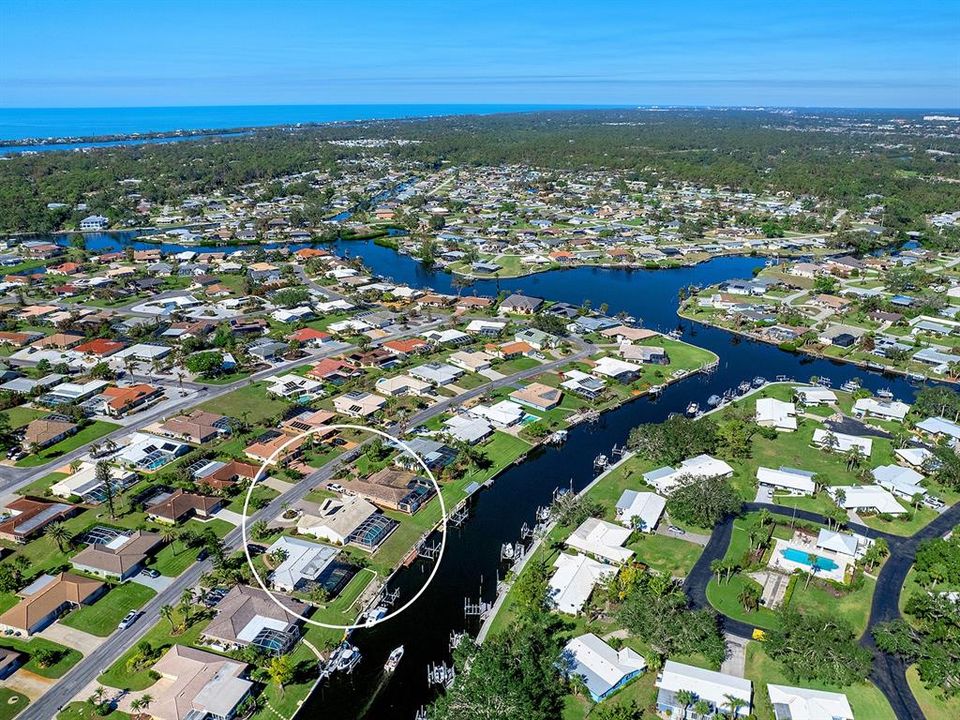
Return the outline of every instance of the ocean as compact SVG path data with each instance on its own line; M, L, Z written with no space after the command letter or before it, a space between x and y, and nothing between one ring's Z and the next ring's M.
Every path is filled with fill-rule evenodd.
M90 137L120 134L268 126L286 124L450 115L484 114L559 109L580 109L596 106L573 105L469 104L358 104L354 105L289 105L99 108L0 108L0 142L13 140Z

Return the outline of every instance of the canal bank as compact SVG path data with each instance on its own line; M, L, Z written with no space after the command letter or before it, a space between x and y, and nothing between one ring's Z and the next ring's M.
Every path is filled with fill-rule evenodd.
M714 374L694 376L667 388L658 397L642 397L602 415L597 422L572 427L564 446L533 449L524 464L512 466L472 502L467 523L450 531L444 561L432 585L402 619L358 632L354 638L366 657L354 673L319 687L304 706L305 713L340 718L411 718L436 692L427 685L426 667L450 659L450 633L465 631L475 634L480 631L480 618L464 616L465 600L495 602L502 543L517 541L522 524L534 525L536 508L548 504L556 487L571 487L577 492L594 480L593 458L625 443L630 429L643 422L659 422L672 412L683 412L690 402L704 403L708 395L719 394L759 374L771 379L782 374L802 381L813 375L830 377L838 384L859 375L866 389L888 388L907 401L917 389L902 379L866 373L852 366L782 352L778 348L677 319L678 290L693 284L707 285L735 274L748 275L765 261L761 258L723 258L690 268L653 271L630 271L583 268L504 281L484 281L459 289L450 274L429 270L414 260L369 242L335 243L337 250L363 259L374 272L412 286L452 293L494 295L499 291L517 292L578 304L589 299L595 307L606 301L612 313L623 311L642 319L647 327L668 331L680 326L683 339L718 354L721 359ZM395 580L404 593L416 591L430 568L420 560ZM391 678L381 671L391 649L404 644L406 655Z

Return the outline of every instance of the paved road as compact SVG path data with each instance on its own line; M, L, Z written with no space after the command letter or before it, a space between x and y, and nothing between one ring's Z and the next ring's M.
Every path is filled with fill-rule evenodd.
M871 632L876 625L900 618L898 600L903 583L914 562L917 548L921 541L941 537L956 527L960 520L960 505L955 505L910 537L889 534L855 523L848 523L847 527L857 533L874 539L883 538L889 545L890 553L877 578L867 629L859 642L875 653L870 678L886 697L899 720L922 720L924 716L906 681L906 665L899 657L887 654L877 649ZM724 556L730 543L734 520L732 516L716 527L702 554L685 580L684 588L695 608L712 608L706 596L706 588L713 575L710 569L711 562ZM777 515L826 524L828 519L815 513L763 503L746 503L744 513L757 511L764 508ZM725 632L745 638L751 638L755 626L733 618L721 616Z
M58 710L140 640L160 618L160 608L167 604L176 604L184 590L195 586L203 574L213 569L210 560L194 564L143 607L143 615L133 627L113 633L101 646L81 660L49 691L23 711L18 720L47 720L56 716ZM526 370L474 389L457 397L444 400L410 418L408 425L415 426L466 400L492 390L586 357L595 350L591 345L578 341L578 351L570 356ZM314 487L332 478L343 463L355 454L348 453L333 460L322 468L298 482L273 500L269 505L250 515L250 525L260 519L269 520L281 513L284 507L300 501ZM242 547L241 529L237 527L223 539L228 551L236 551ZM412 332L421 333L430 326L423 326L391 337L395 337Z

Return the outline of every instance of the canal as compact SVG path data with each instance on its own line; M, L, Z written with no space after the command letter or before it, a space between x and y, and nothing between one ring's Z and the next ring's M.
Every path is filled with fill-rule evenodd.
M302 717L357 718L410 718L434 696L425 679L427 664L450 660L449 642L452 631L478 632L479 622L464 615L464 599L492 601L495 597L501 543L517 541L522 524L533 524L536 507L548 504L556 487L573 485L578 491L593 479L593 458L625 442L630 429L640 423L662 421L671 412L682 412L692 400L704 405L706 398L759 375L770 379L782 374L804 382L814 375L831 377L836 385L857 376L868 389L888 388L907 401L917 389L902 379L872 374L853 366L783 352L773 346L743 339L726 332L677 320L678 290L691 284L704 286L732 277L750 277L754 268L763 265L763 258L727 257L689 268L651 271L587 268L551 272L512 280L480 281L466 288L456 288L450 274L429 270L411 258L366 241L337 242L337 252L362 258L375 273L412 286L466 294L495 295L499 290L514 291L578 305L588 299L595 309L605 302L611 314L625 311L651 328L666 331L681 327L684 339L718 353L720 360L716 373L696 376L667 388L658 399L641 398L603 415L597 423L573 427L564 446L538 449L522 464L508 468L489 488L476 496L466 525L449 531L446 553L433 584L402 617L353 635L365 658L353 673L320 687L307 702ZM395 586L407 597L420 587L428 573L427 561L421 559L397 578ZM387 679L381 669L391 649L404 644L405 654L393 676Z

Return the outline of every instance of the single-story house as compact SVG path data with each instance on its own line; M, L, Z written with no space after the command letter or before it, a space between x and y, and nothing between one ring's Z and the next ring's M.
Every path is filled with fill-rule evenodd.
M763 427L771 427L781 431L789 432L797 430L796 408L794 403L782 401L774 398L761 398L756 401L755 420L757 424Z
M616 651L593 633L588 633L571 639L566 645L561 656L564 674L568 677L581 676L594 702L600 702L621 688L644 671L647 663L640 654L626 646Z
M318 581L339 554L338 549L297 538L282 535L267 549L267 555L276 556L277 551L283 551L287 557L271 572L269 580L275 589L285 592L293 592Z
M769 684L767 690L770 702L773 708L775 720L854 720L854 715L846 695L842 693L779 685Z
M547 411L557 406L561 402L563 394L560 389L537 382L533 382L526 386L513 391L509 396L512 401L541 411Z
M761 487L769 487L786 492L791 495L812 495L816 489L816 485L813 479L816 473L782 466L778 470L761 466L757 468L756 477Z
M633 551L623 547L625 543L633 532L632 528L625 527L596 518L591 517L584 520L564 542L567 546L595 556L603 560L616 564L620 564L627 561L634 555Z
M224 656L180 645L174 645L151 668L162 677L164 692L159 693L150 706L149 714L157 720L231 720L235 715L239 706L251 693L254 684L243 677L247 673L248 665Z
M21 599L19 603L0 615L0 630L24 633L29 636L40 631L52 623L67 609L91 604L105 592L107 585L97 580L66 572L62 572L54 576L42 575L18 593Z
M667 660L657 678L654 685L658 688L657 701L657 710L662 714L668 713L674 717L681 717L689 708L689 704L683 702L676 697L680 691L688 691L693 693L694 701L705 701L711 708L710 718L717 711L724 712L729 709L729 696L738 698L745 703L736 712L737 717L745 717L751 714L752 706L752 684L749 680L726 673L718 672Z
M309 610L308 605L295 599L281 595L270 596L260 588L237 584L216 604L216 614L201 634L201 642L223 651L228 651L250 646L257 647L274 654L288 651L299 637L302 621L294 615L305 616Z
M607 578L616 574L616 567L595 560L585 555L561 553L553 563L556 570L549 580L549 601L558 611L571 615L578 614L589 599L595 586Z
M648 533L653 532L664 511L666 503L666 499L655 493L625 489L616 505L616 514L617 520L627 527L641 530Z

